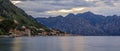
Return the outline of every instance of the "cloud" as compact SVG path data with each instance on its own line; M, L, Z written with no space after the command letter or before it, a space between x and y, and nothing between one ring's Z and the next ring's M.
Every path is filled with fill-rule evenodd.
M44 13L50 14L61 15L65 16L70 13L82 13L88 11L88 9L84 7L79 7L81 8L77 8L65 9L55 10L51 11L47 11Z
M47 11L47 13L70 13L79 12L85 9L86 8L74 8L66 10L64 9L51 11Z
M109 6L102 8L104 7L92 7L88 9L94 13L106 16L119 15L120 17L120 7L107 7Z
M22 2L21 1L12 1L13 4L17 4Z
M17 3L15 5L21 8L27 12L29 14L35 17L45 17L54 16L61 15L65 15L69 13L81 13L86 11L90 11L98 14L107 15L111 15L115 14L120 15L120 10L119 12L120 8L120 0L68 0L70 1L66 0L11 0L13 1L17 1Z

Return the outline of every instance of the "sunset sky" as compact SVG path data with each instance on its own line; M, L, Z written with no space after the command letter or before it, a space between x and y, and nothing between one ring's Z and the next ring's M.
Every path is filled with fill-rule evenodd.
M55 16L62 15L64 16L68 14L69 13L76 13L74 14L79 13L81 13L89 11L93 12L93 13L107 16L109 15L113 15L117 14L115 15L120 15L120 0L12 0L12 4L13 3L17 6L21 8L27 12L25 13L29 13L28 14L33 16L34 17L44 17Z

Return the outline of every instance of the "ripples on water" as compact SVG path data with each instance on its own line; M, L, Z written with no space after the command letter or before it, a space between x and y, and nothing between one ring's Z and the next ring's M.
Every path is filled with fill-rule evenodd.
M111 37L113 36L93 36L95 37L91 36L78 36L64 37L65 36L61 37L51 37L53 36L49 37L50 36L46 37L23 37L13 38L15 39L11 38L0 38L0 51L120 51L120 37L115 36Z

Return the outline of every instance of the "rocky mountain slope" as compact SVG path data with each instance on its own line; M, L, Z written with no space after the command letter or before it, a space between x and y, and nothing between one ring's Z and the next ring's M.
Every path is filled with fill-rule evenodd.
M80 13L76 14L76 15L71 13L64 17L62 16L53 17L45 18L36 18L37 21L45 25L50 28L59 29L59 30L73 34L76 34L86 36L100 36L98 35L103 36L115 36L120 35L120 16L112 15L114 16L108 16L98 15L91 12L84 12L86 13Z

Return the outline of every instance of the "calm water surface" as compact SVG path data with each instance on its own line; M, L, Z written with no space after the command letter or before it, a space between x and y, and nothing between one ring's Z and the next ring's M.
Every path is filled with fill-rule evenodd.
M70 37L23 37L13 38L15 39L11 38L0 38L0 51L120 51L120 37L115 36L111 37L113 36L94 36L96 37L90 36L72 36Z

